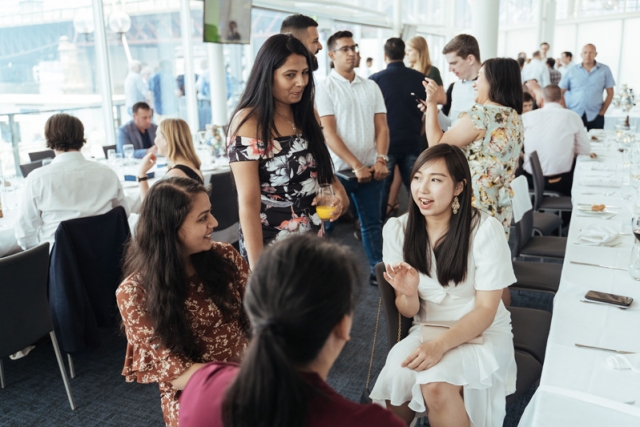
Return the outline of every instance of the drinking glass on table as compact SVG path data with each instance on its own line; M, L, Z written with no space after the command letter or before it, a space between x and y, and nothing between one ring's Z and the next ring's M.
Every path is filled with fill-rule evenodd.
M133 161L134 155L134 146L131 144L125 144L123 147L123 151L125 159L127 159L126 162L127 165L131 165Z
M635 237L634 245L633 246L629 264L629 273L633 279L640 281L640 216L634 216L632 219L632 230Z
M636 192L640 189L640 165L634 164L635 165L630 165L630 184L635 188Z
M336 209L333 205L336 200L331 184L321 184L319 190L317 194L318 195L316 208L316 212L319 218L322 222L321 227L321 234L324 235L324 221L329 221L331 218L331 214Z

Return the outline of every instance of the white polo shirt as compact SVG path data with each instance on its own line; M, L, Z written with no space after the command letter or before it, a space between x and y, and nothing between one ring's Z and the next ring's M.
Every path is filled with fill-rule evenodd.
M571 170L575 156L579 154L590 154L590 143L581 118L571 110L563 108L559 103L545 103L543 108L528 112L521 116L524 127L524 142L525 160L523 169L532 175L529 153L536 151L540 160L543 176L553 176L568 172Z
M453 126L458 119L459 113L470 110L475 103L475 92L473 87L474 81L472 80L459 80L454 83L454 86L452 92L452 98L451 107L449 113L449 117L451 121L451 126Z
M335 116L337 127L337 133L350 151L363 165L369 166L375 164L377 153L375 137L375 130L374 115L381 113L386 114L386 108L383 96L379 87L375 82L356 75L352 82L341 76L334 68L327 78L316 86L316 105L319 116ZM352 168L347 163L330 150L331 157L336 171Z

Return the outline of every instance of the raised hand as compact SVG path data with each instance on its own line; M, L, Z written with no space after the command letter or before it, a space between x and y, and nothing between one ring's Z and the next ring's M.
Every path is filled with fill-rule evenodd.
M408 297L416 296L419 282L419 272L406 262L401 262L392 265L387 263L385 267L384 277L396 291Z
M422 82L426 92L427 97L426 102L427 105L433 105L437 107L437 102L439 86L434 80L427 77L426 76L423 82Z

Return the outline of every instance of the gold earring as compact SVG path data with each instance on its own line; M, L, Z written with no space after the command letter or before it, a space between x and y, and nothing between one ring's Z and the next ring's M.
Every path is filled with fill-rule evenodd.
M460 206L457 195L456 197L455 195L452 205L453 215L457 214L458 211L460 207Z

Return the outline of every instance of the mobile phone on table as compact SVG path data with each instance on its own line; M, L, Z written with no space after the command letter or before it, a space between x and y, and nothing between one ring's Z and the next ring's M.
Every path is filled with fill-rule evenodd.
M623 296L619 295L596 291L591 290L585 295L585 299L598 302L610 304L623 307L629 307L633 301L632 297Z

